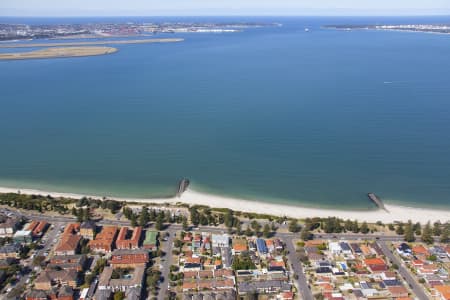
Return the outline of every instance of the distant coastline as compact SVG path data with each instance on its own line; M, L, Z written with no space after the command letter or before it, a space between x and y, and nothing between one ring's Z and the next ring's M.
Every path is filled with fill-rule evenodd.
M412 32L430 33L439 34L450 34L450 25L444 24L439 25L425 24L417 24L395 25L352 25L349 24L345 25L326 25L322 28L329 29L342 30L346 31L357 30L376 30L389 31Z
M185 41L181 38L159 38L157 39L149 39L127 40L122 40L100 41L84 41L74 42L52 43L10 43L0 44L0 48L20 48L41 47L63 47L74 46L78 46L109 45L132 44L157 43L171 43Z
M84 197L89 197L95 199L101 199L106 198L120 201L140 203L171 204L183 203L191 205L204 205L216 208L228 208L237 211L252 213L265 214L277 216L283 216L302 219L310 217L338 217L344 219L349 219L374 223L378 221L389 223L400 221L405 222L409 220L425 223L429 221L433 222L438 221L445 222L450 220L450 210L443 210L427 208L418 208L398 205L386 204L388 212L380 209L368 211L357 211L333 209L310 208L299 206L248 200L215 195L202 193L189 189L179 197L157 198L106 197L73 193L57 192L46 191L35 189L27 189L0 187L0 193L15 193L19 192L24 194L47 195L54 197L65 197L77 199Z

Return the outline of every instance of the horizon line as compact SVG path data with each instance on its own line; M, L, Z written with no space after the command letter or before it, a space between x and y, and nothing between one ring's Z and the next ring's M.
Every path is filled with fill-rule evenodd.
M437 13L433 14L363 14L350 14L346 15L342 14L294 14L250 14L223 14L225 15L217 14L198 14L200 15L192 14L186 15L166 14L144 15L58 15L60 16L52 15L0 15L0 18L3 17L42 18L89 18L96 17L100 18L123 17L433 17L437 16L442 17L450 17L450 13Z

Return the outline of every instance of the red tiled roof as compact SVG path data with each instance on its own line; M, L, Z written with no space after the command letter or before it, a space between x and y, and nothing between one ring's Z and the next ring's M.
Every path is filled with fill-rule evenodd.
M78 247L79 243L81 239L81 236L75 235L70 235L68 236L64 236L61 240L58 246L55 250L55 252L64 252L75 251Z

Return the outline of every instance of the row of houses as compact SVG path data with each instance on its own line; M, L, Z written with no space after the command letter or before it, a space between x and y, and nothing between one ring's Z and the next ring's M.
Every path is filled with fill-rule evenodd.
M142 227L137 227L133 229L126 227L120 228L116 226L103 226L97 234L97 225L91 221L88 222L68 224L65 228L58 245L55 250L56 255L75 255L79 250L80 243L82 238L90 240L88 244L91 250L103 253L108 253L116 249L140 249L143 231ZM143 247L151 251L156 250L157 246L157 232L148 230L145 234L145 238L143 242Z
M430 293L435 299L444 300L450 300L450 245L446 244L441 245L437 244L429 246L422 243L406 244L408 243L401 243L396 246L396 251L404 262L408 265L412 272Z
M385 258L381 249L377 243L334 241L312 240L299 247L300 254L304 257L306 274L312 286L312 290L314 294L319 294L325 299L331 300L352 299L391 299L404 300L411 299L411 292L405 283L395 270Z
M115 226L103 226L99 233L96 235L94 239L89 242L89 247L96 252L107 253L111 252L114 249L137 249L141 247L141 243L143 231L142 227L136 227L133 229L126 227L119 228ZM144 238L142 242L142 247L150 251L153 251L157 249L157 238L158 234L156 231L146 230Z

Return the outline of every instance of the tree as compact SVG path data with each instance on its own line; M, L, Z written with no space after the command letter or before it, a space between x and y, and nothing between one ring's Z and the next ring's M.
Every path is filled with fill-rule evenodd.
M200 221L199 213L197 209L195 207L191 207L190 209L190 213L191 221L194 226L198 226L198 225Z
M409 220L405 227L405 229L404 238L406 242L414 242L415 240L414 232L413 229L413 225L411 220Z
M140 216L139 221L139 225L144 227L145 226L146 226L149 221L149 214L148 209L147 207L143 207Z
M155 225L156 230L160 231L161 230L163 229L163 217L160 213L157 217Z
M433 235L433 231L430 222L428 222L424 228L423 227L422 234L421 238L424 243L428 244L432 244L434 242Z
M301 231L300 235L302 240L306 241L307 240L311 239L312 234L311 233L306 226L301 230Z
M77 212L76 218L77 216L77 222L81 223L82 221L83 223L84 213L84 212L82 208L79 208Z
M256 267L251 258L247 252L243 252L241 255L237 256L235 256L233 260L232 267L235 270L243 270L256 269Z
M188 231L189 230L189 226L187 220L187 219L184 215L182 218L182 227L184 231Z
M270 231L270 227L268 223L266 223L263 228L263 235L265 238L269 238L271 233Z
M352 230L353 233L358 233L360 230L357 220L356 219L353 223Z
M417 222L414 226L413 230L414 230L416 236L417 234L417 236L421 235L421 226L420 222Z
M442 232L441 227L442 225L440 221L438 221L434 223L433 230L433 235L436 236L440 236Z
M255 232L258 232L261 228L261 224L260 224L255 220L254 220L251 222L251 226L254 231L255 229Z
M250 230L250 226L247 225L247 227L245 231L245 235L250 237L251 235L252 237L253 233L251 229Z
M403 223L399 223L396 230L397 235L403 235L404 233Z
M91 209L87 208L83 211L83 221L87 221L91 219L90 210Z
M362 224L360 229L361 233L366 234L369 232L369 228L367 222L364 221Z
M115 293L114 296L114 300L122 300L126 297L125 296L124 292L120 291L119 291Z
M299 231L299 227L297 219L293 219L289 222L288 229L289 231L295 233Z
M446 223L444 227L441 234L441 238L440 239L441 243L449 243L450 241L450 223Z
M136 227L138 224L137 220L137 216L133 213L132 212L130 220L131 224L132 227Z
M242 226L240 221L239 221L236 226L236 234L238 235L242 235Z

